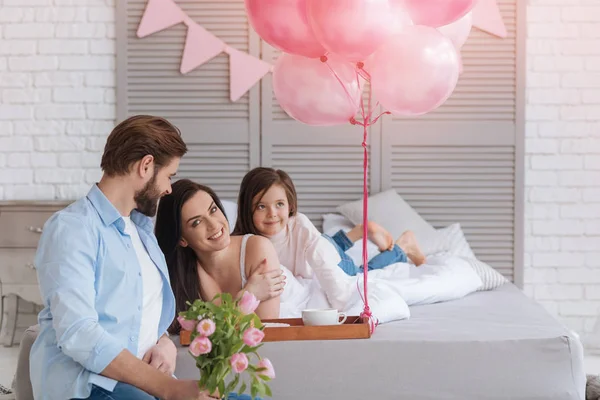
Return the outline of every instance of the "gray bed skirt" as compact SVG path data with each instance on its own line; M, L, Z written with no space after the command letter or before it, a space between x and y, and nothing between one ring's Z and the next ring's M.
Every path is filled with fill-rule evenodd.
M539 305L527 297L512 284L507 284L495 290L475 293L459 300L430 305L411 307L411 319L380 325L370 340L280 342L266 343L260 354L273 362L278 377L270 383L276 400L332 399L483 400L501 399L524 400L585 400L586 378L583 366L583 349L578 336L561 325ZM176 375L180 378L198 378L198 372L191 357L185 348L179 348Z

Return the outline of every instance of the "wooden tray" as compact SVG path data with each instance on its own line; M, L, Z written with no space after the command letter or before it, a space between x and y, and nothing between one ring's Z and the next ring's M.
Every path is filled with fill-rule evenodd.
M285 319L277 319L263 320L262 323L285 323L291 325L288 327L264 327L265 337L262 342L294 341L305 340L330 340L353 339L366 339L371 337L368 319L357 316L348 316L345 322L339 325L323 326L304 326L301 318ZM186 346L191 343L191 332L182 330L180 334L180 341L181 345Z

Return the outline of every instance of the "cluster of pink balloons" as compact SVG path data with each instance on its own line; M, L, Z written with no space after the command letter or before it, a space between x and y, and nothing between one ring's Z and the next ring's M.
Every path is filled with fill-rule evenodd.
M443 104L455 89L461 68L460 49L469 35L472 24L471 11L477 0L244 0L251 25L263 40L283 52L277 61L273 73L273 85L274 93L282 108L293 118L306 124L322 126L344 124L358 113L365 79L369 79L373 96L385 110L399 116L413 116L428 113Z

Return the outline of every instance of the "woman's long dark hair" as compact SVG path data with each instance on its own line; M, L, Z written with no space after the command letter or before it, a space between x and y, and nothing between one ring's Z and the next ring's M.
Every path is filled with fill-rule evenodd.
M172 184L172 193L163 197L160 201L157 214L155 232L159 245L166 259L172 289L174 293L176 305L176 315L188 308L186 301L192 303L200 297L200 286L196 255L190 247L182 247L179 243L182 236L182 207L194 195L200 191L207 192L218 208L225 214L223 206L215 192L210 188L187 179L182 179ZM170 334L178 334L181 328L176 318L168 329Z
M255 210L255 206L253 202L254 197L260 194L262 196L272 186L276 184L281 185L285 191L289 206L289 217L294 216L297 212L297 194L292 180L286 172L276 169L264 167L257 167L247 173L243 179L240 188L238 200L238 208L237 219L233 233L235 235L241 235L250 234L260 235L253 222L253 214Z

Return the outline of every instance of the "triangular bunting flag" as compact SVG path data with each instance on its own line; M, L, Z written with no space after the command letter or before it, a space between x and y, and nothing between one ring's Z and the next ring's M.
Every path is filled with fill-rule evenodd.
M183 22L186 17L185 13L175 4L173 0L148 0L145 10L137 30L137 36L141 38L152 34L177 24Z
M231 101L235 102L240 98L268 73L271 71L272 65L255 57L232 48L228 48L227 52L230 58L230 95Z
M507 30L503 20L496 0L478 0L477 5L472 9L473 21L473 26L494 35L498 36L505 39L507 35Z
M225 50L226 46L224 42L193 21L188 21L188 30L184 49L180 68L180 72L184 75L213 58Z

